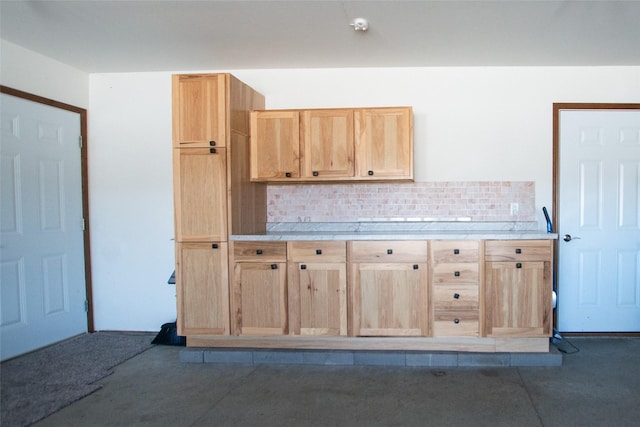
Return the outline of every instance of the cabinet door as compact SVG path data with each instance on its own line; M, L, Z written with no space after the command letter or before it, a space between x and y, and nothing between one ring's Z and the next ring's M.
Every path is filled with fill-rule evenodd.
M360 336L428 336L427 320L428 316L427 291L427 268L426 263L419 264L403 263L354 263L352 274L353 292L352 298L353 304L353 335Z
M223 242L216 243L177 243L176 248L176 277L177 309L178 319L177 323L179 335L204 334L229 335L229 307L227 244Z
M224 148L186 148L174 150L174 195L176 238L177 242L196 241L194 242L223 241L227 240L226 201L227 192L226 183L226 154Z
M234 264L234 284L233 313L235 325L234 330L240 335L282 335L287 333L287 308L286 263L242 262Z
M299 144L300 139L299 126L299 113L295 111L253 111L251 115L251 136L250 140L251 146L251 181L283 181L296 179L300 177Z
M358 177L362 179L400 179L413 180L413 126L411 107L403 108L385 108L356 110L355 116L357 133L356 138L356 164Z
M302 170L301 175L303 179L309 179L350 178L354 176L354 140L353 109L337 109L335 110L307 110L302 113L303 142L301 146Z
M487 262L485 266L485 334L491 337L545 337L551 334L552 307L551 298L551 262L532 262Z
M226 74L211 74L209 75L174 75L172 79L173 136L173 144L174 148L183 147L220 147L226 145Z
M289 267L289 308L290 330L291 334L300 335L318 335L347 336L347 330L346 264L347 263L306 263L292 263Z

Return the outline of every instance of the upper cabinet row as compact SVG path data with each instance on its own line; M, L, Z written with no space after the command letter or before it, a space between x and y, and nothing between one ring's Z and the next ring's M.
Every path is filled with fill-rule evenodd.
M384 107L378 108L291 110L267 110L251 112L250 124L251 128L251 168L250 175L252 181L289 182L312 181L387 180L413 180L413 116L411 107Z

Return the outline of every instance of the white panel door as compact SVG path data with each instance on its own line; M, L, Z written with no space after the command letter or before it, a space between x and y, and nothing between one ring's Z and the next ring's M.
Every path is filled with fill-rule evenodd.
M560 176L558 216L559 220L558 309L558 329L562 332L640 332L640 110L565 110L560 112Z
M86 289L85 285L81 174L80 135L80 114L4 94L0 94L1 130L1 228L0 359L6 359L87 331L87 317L85 309Z

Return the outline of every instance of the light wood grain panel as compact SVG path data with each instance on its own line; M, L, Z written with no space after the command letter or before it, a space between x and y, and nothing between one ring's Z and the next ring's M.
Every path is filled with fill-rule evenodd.
M229 335L229 305L227 257L227 244L223 242L214 243L177 243L176 248L176 286L178 321L178 331L179 335L204 334Z
M434 318L433 333L434 337L457 336L470 336L477 337L479 334L479 325L478 310L473 311L435 311Z
M479 299L479 294L478 285L466 284L459 285L441 284L432 287L432 299L435 310L474 310L476 319L478 317Z
M197 75L172 75L173 147L208 147L212 146L221 147L225 146L227 137L226 114L226 74L211 74Z
M349 255L350 262L383 262L387 263L398 262L410 262L423 263L427 261L427 241L350 241L348 245Z
M485 261L547 261L551 259L552 255L553 241L549 240L489 240L485 242Z
M487 262L485 270L485 327L487 336L550 336L551 330L551 276L550 262Z
M479 254L480 242L473 240L457 240L453 241L447 240L433 240L429 242L432 262L436 264L441 263L471 263L479 261Z
M437 264L432 267L432 285L445 284L479 284L479 263L448 263L446 264Z
M286 262L286 242L258 241L234 241L232 245L233 247L233 257L234 261L239 262L253 261L258 262Z
M411 107L389 107L387 108L375 108L357 109L354 114L356 133L355 145L356 149L356 166L357 176L361 179L380 179L389 178L413 180L413 115Z
M173 155L174 177L175 234L177 242L194 241L204 242L209 241L227 241L227 219L226 215L227 203L226 172L226 149L222 148L211 149L207 148L174 149Z
M288 332L287 318L286 281L286 263L262 263L244 262L235 264L234 271L234 314L238 332L243 335L254 334L280 335Z
M289 261L296 262L346 262L346 241L288 241L287 257Z
M250 129L251 135L250 140L251 181L280 181L294 180L300 177L300 150L299 146L300 138L299 112L290 110L284 111L251 111L250 116Z
M301 147L302 170L301 178L311 180L323 180L329 178L352 178L354 174L354 140L353 109L317 109L302 111L301 132L303 136Z

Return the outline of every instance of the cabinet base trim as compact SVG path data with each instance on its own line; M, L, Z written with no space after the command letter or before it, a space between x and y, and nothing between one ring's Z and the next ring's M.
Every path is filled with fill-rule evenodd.
M422 337L418 338L398 337L379 338L369 337L363 338L297 337L226 337L197 335L187 337L187 347L250 348L325 350L342 350L437 351L496 353L502 352L519 353L549 353L549 338L480 338L462 337L428 338Z

